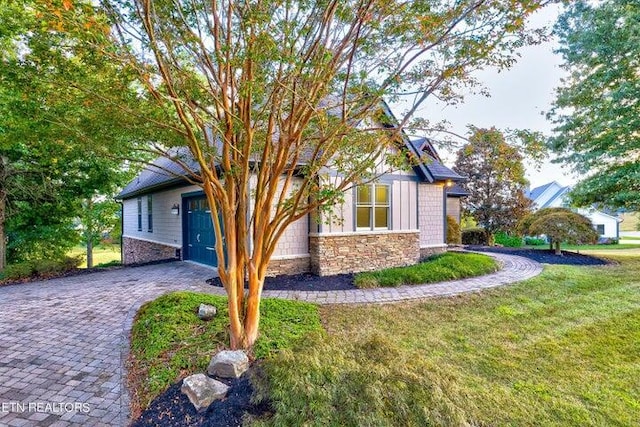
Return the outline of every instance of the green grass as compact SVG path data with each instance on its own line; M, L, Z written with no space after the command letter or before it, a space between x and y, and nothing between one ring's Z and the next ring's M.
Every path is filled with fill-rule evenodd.
M447 253L434 256L421 263L411 266L386 269L374 272L359 273L355 276L354 283L358 288L392 287L404 285L433 283L488 274L497 270L497 265L494 259L485 255L455 252L447 252Z
M635 241L640 240L640 236L623 236L622 238L621 236L621 241L628 241L626 240Z
M275 413L271 419L259 421L258 425L289 426L340 426L345 425L392 426L466 425L489 426L637 426L640 415L640 251L633 251L637 255L617 258L620 264L600 267L547 266L540 276L512 286L456 297L378 306L336 306L321 308L321 315L328 334L315 337L270 357L263 364L265 372L257 387L272 399Z
M98 266L100 264L110 264L112 265L116 262L120 262L121 258L120 245L114 244L112 245L99 245L93 249L93 254L94 266ZM79 268L87 268L86 259L86 248L83 246L77 246L70 251L68 255L73 257L77 256L81 256L85 259Z
M133 391L134 411L140 408L145 408L152 399L180 378L192 373L205 371L212 356L220 349L224 348L229 343L227 301L225 297L187 292L175 292L161 297L143 306L137 315L131 332L130 381ZM308 303L271 299L263 299L261 306L261 334L254 348L255 357L261 358L291 346L308 332L321 330L317 306ZM200 320L197 316L198 306L202 303L210 304L217 307L218 313L214 319L207 322Z

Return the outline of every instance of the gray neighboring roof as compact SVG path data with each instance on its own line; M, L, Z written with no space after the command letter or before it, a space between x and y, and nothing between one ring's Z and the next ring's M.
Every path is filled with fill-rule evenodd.
M547 188L549 188L556 181L554 181L535 188L529 191L527 195L527 197L533 201L534 201L541 195L545 192Z
M527 197L534 202L540 197L554 184L560 188L542 205L538 208L546 208L556 200L561 197L565 194L570 191L571 187L569 186L562 186L555 181L551 182L543 185L533 189L528 192Z
M469 194L463 187L458 184L455 184L450 188L446 190L447 197L465 197L469 195Z
M189 167L195 169L199 169L196 163L185 148L181 148L168 151L167 156L158 157L153 163L149 165L120 192L115 199L127 199L151 192L157 189L164 188L174 185L182 185L188 183L185 178L187 171L178 163L171 158L183 161Z

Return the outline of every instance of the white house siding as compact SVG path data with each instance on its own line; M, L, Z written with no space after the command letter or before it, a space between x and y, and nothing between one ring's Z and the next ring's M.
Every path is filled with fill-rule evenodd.
M426 184L422 183L418 185L418 195L419 213L418 222L420 233L420 248L442 247L446 246L444 236L444 185Z
M152 198L153 228L152 232L148 232L148 218L147 199L148 195L141 196L142 204L142 230L138 232L137 197L125 200L123 202L124 213L123 218L123 237L138 239L162 244L178 248L182 248L182 203L182 194L201 190L196 186L187 186L158 192L151 194ZM171 207L177 203L180 207L180 215L175 215L171 214Z
M600 237L609 238L619 238L618 220L611 216L594 209L578 209L577 212L583 215L590 219L593 225L596 230L598 229L598 225L604 225L604 233L599 235Z

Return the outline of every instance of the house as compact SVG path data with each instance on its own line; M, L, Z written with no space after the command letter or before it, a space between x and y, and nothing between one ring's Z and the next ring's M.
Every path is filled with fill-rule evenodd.
M563 186L555 181L543 185L535 188L529 191L527 195L533 202L533 206L534 210L552 207L568 207L568 194L571 190L571 186ZM619 225L623 220L617 216L600 210L593 207L587 208L578 208L573 210L590 219L601 238L619 239Z
M428 255L446 250L446 218L448 205L447 189L464 178L442 164L438 154L428 139L411 140L403 135L403 143L408 152L423 160L407 171L397 171L383 175L374 183L359 186L347 192L341 205L334 206L332 220L314 221L307 216L297 221L288 228L280 240L269 266L268 275L310 272L321 275L364 271L413 264ZM203 192L198 186L189 184L181 175L181 168L166 158L159 158L153 167L149 167L127 185L117 197L123 203L123 263L128 264L173 258L193 261L213 266L217 265L210 212Z

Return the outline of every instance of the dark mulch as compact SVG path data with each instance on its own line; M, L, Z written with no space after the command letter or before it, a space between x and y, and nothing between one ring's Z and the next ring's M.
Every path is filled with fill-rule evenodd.
M151 402L148 408L132 423L131 427L161 426L166 427L211 427L242 426L244 417L257 418L268 416L271 412L268 403L252 404L250 400L253 390L249 377L249 373L245 373L241 378L232 380L219 380L231 386L225 399L213 402L207 409L199 413L190 402L187 396L180 391L182 381L173 385Z
M562 251L562 256L556 255L554 251L546 249L513 248L501 247L473 246L465 246L465 249L475 251L499 253L525 257L541 263L567 265L603 265L610 264L611 262L600 258L569 251Z
M328 276L318 276L308 273L289 275L281 275L273 277L267 277L265 280L264 290L310 291L352 290L357 289L353 283L354 278L354 274L343 274ZM213 286L222 287L220 279L216 277L206 281Z

